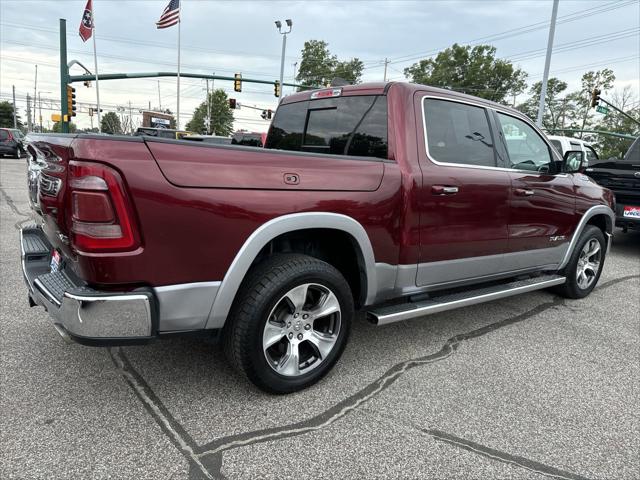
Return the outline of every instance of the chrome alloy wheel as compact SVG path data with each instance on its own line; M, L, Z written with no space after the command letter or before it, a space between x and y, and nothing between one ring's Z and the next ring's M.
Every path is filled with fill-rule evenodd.
M578 260L576 271L576 280L579 287L583 290L587 289L593 284L599 272L602 255L601 246L597 239L592 238L583 247Z
M328 287L314 283L308 283L294 287L278 301L270 313L264 328L263 337L263 349L266 360L273 370L283 376L300 376L316 368L327 358L337 342L341 325L341 311L338 298Z

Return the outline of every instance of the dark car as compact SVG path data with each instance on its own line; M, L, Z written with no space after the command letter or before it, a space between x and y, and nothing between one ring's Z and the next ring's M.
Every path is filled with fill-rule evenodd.
M10 155L17 159L24 155L24 151L22 141L24 137L21 131L17 129L0 128L0 155Z
M592 164L586 169L586 173L599 184L613 191L616 199L616 226L621 227L625 232L630 228L640 228L640 136L633 143L622 159L615 159L601 160Z
M227 145L232 143L232 138L228 137L212 135L187 135L181 138L184 140L187 140L200 142L204 143L211 144Z
M148 127L139 127L133 136L149 136L163 138L177 139L181 139L185 136L192 135L192 132L181 130L160 128Z
M259 147L263 147L265 143L266 137L266 133L254 132L237 132L233 134L231 143L235 145L239 145Z

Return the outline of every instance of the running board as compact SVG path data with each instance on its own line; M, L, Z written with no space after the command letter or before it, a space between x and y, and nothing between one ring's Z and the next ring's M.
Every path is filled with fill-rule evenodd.
M565 283L566 278L558 275L544 275L537 277L484 287L466 291L438 296L422 301L382 307L368 311L367 314L372 323L379 325L385 325L391 323L468 306L508 297Z

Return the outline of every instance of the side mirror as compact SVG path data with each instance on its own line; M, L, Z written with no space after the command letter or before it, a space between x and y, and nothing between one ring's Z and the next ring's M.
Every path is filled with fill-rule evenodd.
M577 173L582 171L584 166L585 160L585 155L583 151L566 151L563 157L564 169L564 173Z

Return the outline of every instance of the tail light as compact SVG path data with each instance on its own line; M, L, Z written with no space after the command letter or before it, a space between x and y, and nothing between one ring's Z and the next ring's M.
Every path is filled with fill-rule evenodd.
M71 228L73 244L77 250L84 252L116 252L133 250L139 247L140 241L135 224L135 216L121 177L117 171L102 164L76 161L71 161L69 165L69 180L71 204Z

